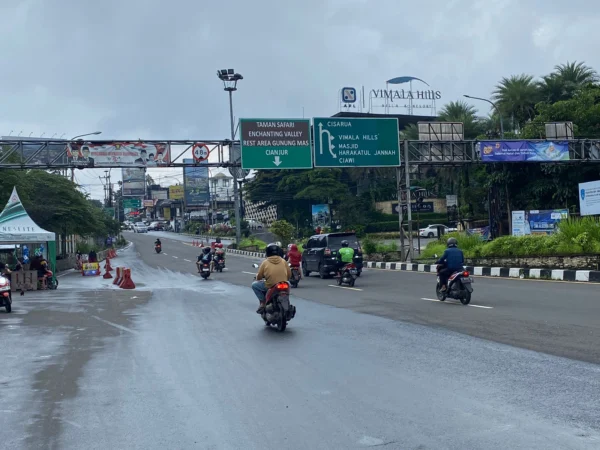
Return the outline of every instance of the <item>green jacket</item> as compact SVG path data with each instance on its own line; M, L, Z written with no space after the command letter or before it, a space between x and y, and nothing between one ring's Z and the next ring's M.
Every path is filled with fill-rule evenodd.
M354 254L354 249L347 247L341 247L339 251L339 259L344 263L351 263L353 262Z

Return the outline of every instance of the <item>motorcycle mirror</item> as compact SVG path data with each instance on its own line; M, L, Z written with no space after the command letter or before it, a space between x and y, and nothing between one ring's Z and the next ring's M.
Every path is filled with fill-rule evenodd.
M251 265L255 268L258 268L260 266L258 264L254 263Z

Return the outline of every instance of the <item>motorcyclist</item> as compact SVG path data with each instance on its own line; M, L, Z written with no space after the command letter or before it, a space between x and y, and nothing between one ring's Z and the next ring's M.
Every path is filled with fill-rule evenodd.
M201 271L200 268L201 264L209 264L212 260L211 248L209 247L204 247L202 250L202 254L199 255L196 264L199 272Z
M341 270L345 265L353 262L354 258L354 249L350 248L348 240L343 240L341 243L341 247L338 253L338 272L341 272Z
M464 262L464 253L457 247L458 243L457 238L452 237L447 240L447 248L436 264L444 266L441 270L438 271L441 287L441 291L446 291L448 279L453 273L463 270Z
M300 268L302 261L302 254L300 253L296 244L290 244L288 247L288 251L284 258L285 260L289 262L290 266L294 268Z
M280 255L282 251L281 247L275 243L269 243L265 249L266 258L259 267L256 279L252 284L252 288L260 303L257 313L261 315L264 311L266 299L266 294L271 287L280 282L288 282L291 277L291 271L287 264Z
M159 238L158 237L154 243L156 248L157 245L158 246L162 247L162 244Z

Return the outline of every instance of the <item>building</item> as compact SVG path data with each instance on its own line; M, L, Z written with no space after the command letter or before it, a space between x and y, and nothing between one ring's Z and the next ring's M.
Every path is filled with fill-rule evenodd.
M215 175L209 178L209 185L211 201L224 202L230 202L234 201L234 184L233 186L234 179L228 172L222 171L216 171Z

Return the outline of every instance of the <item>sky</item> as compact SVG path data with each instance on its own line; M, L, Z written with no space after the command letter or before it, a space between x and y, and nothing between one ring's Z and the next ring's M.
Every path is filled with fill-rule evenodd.
M96 3L77 0L0 0L0 53L4 62L0 75L0 135L71 136L99 130L103 139L225 139L230 135L228 96L216 74L216 69L233 68L244 76L233 96L235 117L281 118L330 116L339 111L339 90L346 85L367 91L385 88L385 80L400 76L417 76L442 93L437 108L450 101L463 99L463 94L488 98L501 77L524 73L540 76L550 72L556 64L582 60L600 71L600 54L597 50L597 31L600 27L600 11L593 0L554 2L538 0L423 0L416 2L393 0L230 0L223 2L184 0L104 0ZM99 170L76 171L76 179L95 199L104 197ZM164 185L181 180L179 169L150 170L150 174ZM490 111L486 103L473 103L484 116ZM120 179L119 170L112 169L113 183Z

